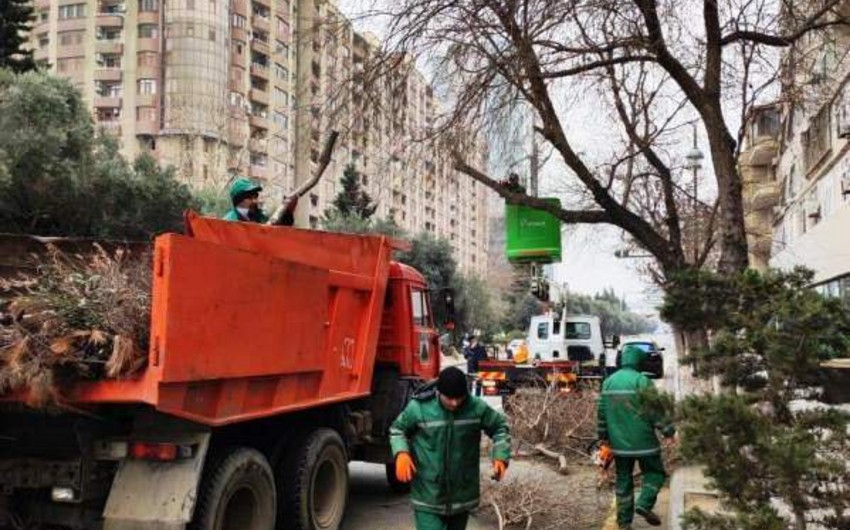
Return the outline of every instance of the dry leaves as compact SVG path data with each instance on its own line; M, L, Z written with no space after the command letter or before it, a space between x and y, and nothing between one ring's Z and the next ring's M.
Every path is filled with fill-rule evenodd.
M127 377L139 370L145 363L149 330L150 308L150 259L148 255L132 256L128 251L119 249L111 254L96 245L94 253L86 256L65 254L52 247L33 276L11 280L0 279L0 332L0 393L25 391L30 406L41 407L60 403L62 386L76 380Z

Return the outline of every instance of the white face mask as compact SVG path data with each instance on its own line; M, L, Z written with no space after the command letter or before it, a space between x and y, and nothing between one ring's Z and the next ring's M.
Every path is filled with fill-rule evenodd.
M240 215L247 218L250 211L250 209L249 208L237 207L236 209Z

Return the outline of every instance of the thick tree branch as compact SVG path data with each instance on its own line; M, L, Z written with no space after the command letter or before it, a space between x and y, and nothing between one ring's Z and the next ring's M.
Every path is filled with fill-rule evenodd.
M549 212L565 224L591 224L612 223L611 219L604 210L565 210L546 200L520 193L511 192L497 181L465 162L461 154L454 150L453 154L454 162L453 166L455 170L465 174L495 191L510 203L517 204Z

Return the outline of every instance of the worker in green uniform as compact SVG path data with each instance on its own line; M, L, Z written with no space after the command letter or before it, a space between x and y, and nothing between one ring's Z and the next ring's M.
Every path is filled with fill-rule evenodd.
M270 218L261 210L259 195L262 190L262 186L246 178L237 178L231 185L229 191L232 207L222 219L230 221L239 221L261 223L266 224ZM293 195L286 204L280 224L286 226L292 226L294 222L294 213L298 200L298 195Z
M634 513L640 514L651 526L660 526L660 517L652 511L659 492L664 483L666 476L661 455L661 447L655 430L659 430L667 443L672 443L675 432L674 426L659 414L646 412L640 402L640 394L652 386L652 381L639 371L647 354L638 346L626 345L622 353L621 368L605 380L598 403L598 437L609 444L614 455L616 474L615 490L617 507L617 521L620 529L631 529ZM643 472L641 490L635 507L633 472L636 461Z
M492 455L493 479L501 480L507 471L511 445L508 426L503 415L493 409L480 399L469 395L465 374L455 366L442 371L436 382L429 383L419 390L390 428L391 447L396 466L396 478L403 483L412 482L411 497L417 530L465 530L470 511L478 506L480 496L479 471L481 431L485 432L493 441Z

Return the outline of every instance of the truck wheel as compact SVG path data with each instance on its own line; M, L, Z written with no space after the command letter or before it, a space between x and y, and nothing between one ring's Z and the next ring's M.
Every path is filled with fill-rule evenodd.
M286 530L338 530L343 518L348 498L348 464L344 442L334 430L324 428L317 430L306 436L300 444L293 448L284 467L284 475L279 478L285 491L280 503L278 515Z
M266 458L257 450L246 448L237 448L219 458L208 461L199 491L199 497L192 526L193 530L271 530L275 529L276 503L276 495L273 472Z
M396 493L409 493L411 489L411 484L398 481L396 477L396 473L395 462L393 461L385 464L386 477L390 490Z

